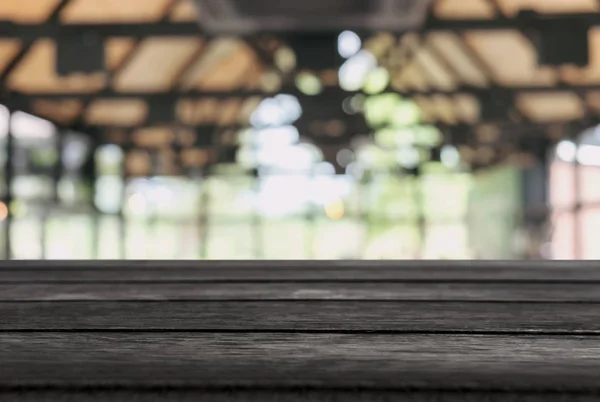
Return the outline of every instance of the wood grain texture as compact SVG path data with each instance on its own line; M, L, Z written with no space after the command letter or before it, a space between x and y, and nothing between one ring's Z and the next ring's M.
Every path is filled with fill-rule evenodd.
M419 262L377 261L92 261L13 261L0 263L0 283L62 282L67 283L127 281L171 282L259 281L263 282L294 281L343 281L348 282L377 281L382 282L393 281L412 282L416 281L437 282L453 281L466 282L498 281L513 282L556 282L563 283L600 281L600 261L563 261L541 262L507 261L428 261Z
M57 301L53 302L0 302L0 330L160 330L165 329L207 331L227 330L232 331L374 331L429 332L433 331L456 332L478 331L483 332L532 332L587 333L600 331L600 304L590 303L518 303L470 302L316 301L208 301L198 302L182 301L176 302L122 301L84 301L72 302Z
M218 261L145 261L63 262L18 261L0 263L0 400L39 401L252 401L348 401L592 401L600 393L600 262L496 262L264 261L242 262Z
M596 283L567 284L555 283L459 283L351 282L304 282L299 281L276 283L269 282L205 283L175 283L145 282L83 283L0 284L0 301L21 301L118 300L128 301L143 300L315 300L378 300L433 301L542 301L550 303L559 302L600 302L600 284Z
M266 387L273 386L343 388L363 387L391 389L461 389L582 390L597 388L600 381L600 342L595 338L587 337L432 335L285 334L225 333L79 334L75 333L17 334L2 333L0 337L1 386L90 386L112 384L123 386L212 386L216 387L239 386Z

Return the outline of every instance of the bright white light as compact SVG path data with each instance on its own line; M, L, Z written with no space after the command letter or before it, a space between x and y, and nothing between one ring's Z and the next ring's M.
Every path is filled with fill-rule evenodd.
M309 190L308 195L312 202L318 205L324 206L343 198L349 195L352 185L352 181L350 177L346 176L337 176L333 175L331 176L320 176L314 179Z
M347 176L319 176L314 178L304 175L286 175L284 176L268 176L262 179L257 198L258 208L262 215L274 217L295 213L302 213L309 203L325 206L337 200L342 199L350 194L354 180Z
M299 139L299 133L296 127L292 126L284 126L282 127L276 127L257 130L252 130L252 142L257 146L280 147L285 147L297 143Z
M401 148L398 152L398 161L400 165L406 168L414 168L419 164L420 160L420 155L418 149L411 147L407 147L405 148Z
M295 146L291 146L283 148L266 147L257 151L257 163L262 166L275 168L283 170L309 170L314 161L313 155L306 149Z
M577 155L577 146L573 141L563 140L557 144L556 151L557 156L562 160L566 162L574 162Z
M320 148L319 148L313 144L307 143L302 143L297 145L297 148L299 148L308 155L310 156L312 162L310 163L315 163L323 160L324 155Z
M239 149L237 155L237 161L243 166L249 168L263 167L268 169L272 169L288 171L307 171L311 169L314 164L322 159L322 154L311 144L296 144L287 140L296 139L290 135L290 138L279 139L275 142L265 142L256 147L250 146L244 146ZM273 133L280 129L272 128Z
M127 204L130 210L131 211L137 214L145 214L147 207L147 203L146 199L143 194L139 193L134 193L128 198Z
M594 166L600 166L600 146L592 145L581 145L576 153L576 157L578 162L583 165Z
M301 117L302 113L302 109L300 104L298 100L295 96L283 94L281 94L274 97L278 101L280 106L285 113L287 118L290 120L290 124L294 122Z
M441 162L448 167L455 167L459 164L460 160L460 154L458 150L453 146L447 145L442 148L440 155Z
M351 31L344 31L339 35L338 40L338 51L340 55L344 58L348 58L356 54L361 48L362 42L359 36L355 33Z
M339 81L340 85L344 90L351 91L357 91L361 89L369 73L377 67L377 60L370 52L363 50L347 60L341 67L339 71Z
M335 173L335 168L331 163L327 162L321 162L315 166L315 174L327 176L336 174Z
M56 134L56 127L50 122L44 119L19 111L17 111L12 114L12 118L10 120L10 127L11 131L16 138L41 139L45 139L50 138Z
M307 195L310 189L310 185L309 178L305 176L285 175L287 176L272 176L262 179L257 201L260 213L266 216L275 217L302 211L302 208L306 205Z
M277 125L281 125L285 120L282 109L280 108L279 103L275 99L271 98L267 98L262 101L252 115L250 120L252 125L256 127L261 127Z
M253 126L259 128L286 125L292 124L301 116L302 110L299 102L297 98L291 95L278 95L273 98L267 98L262 101L254 112L252 113L250 121Z

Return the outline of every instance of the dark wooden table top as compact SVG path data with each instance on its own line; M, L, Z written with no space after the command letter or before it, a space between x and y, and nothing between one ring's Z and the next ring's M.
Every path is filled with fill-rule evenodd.
M331 261L311 262L141 262L54 262L32 261L0 263L0 400L147 401L169 400L196 401L497 401L597 400L600 396L600 262L335 262Z

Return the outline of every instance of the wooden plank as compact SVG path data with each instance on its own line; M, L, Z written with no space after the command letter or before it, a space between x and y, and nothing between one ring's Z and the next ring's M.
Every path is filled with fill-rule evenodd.
M0 42L0 74L2 74L6 68L11 62L18 53L21 48L21 44L20 41L12 39L2 39Z
M238 331L354 331L441 332L503 332L600 333L600 303L528 303L425 301L347 301L154 301L88 301L0 302L0 330L115 330L122 329L142 331L167 329L174 330L213 331L219 330Z
M281 282L292 281L337 281L354 282L371 281L386 282L391 281L414 282L481 282L485 281L562 283L600 281L600 261L543 261L539 262L515 261L341 261L37 261L0 261L0 283L37 282L41 283L62 282L68 283L130 281L157 282L172 282L191 281L198 282L239 281Z
M156 126L154 127L146 127L135 130L132 134L131 138L136 145L146 148L168 148L173 142L175 138L175 134L172 127L166 126Z
M462 122L473 124L480 120L480 113L481 105L476 97L468 94L458 94L453 97L453 104L456 110L456 112Z
M178 102L177 113L178 119L183 123L193 125L222 125L220 126L234 125L242 120L243 115L245 111L243 99L237 98L233 98L221 101L214 98L210 98L202 100L182 100Z
M106 67L108 71L113 71L121 66L124 61L134 49L136 45L136 40L132 38L108 38L105 42Z
M471 85L483 87L487 85L488 79L485 74L474 62L461 44L461 39L456 33L446 32L437 32L427 35L427 43L439 53L453 70L459 75L462 82Z
M196 53L202 45L202 39L192 37L190 38L156 38L146 39L140 44L136 54L123 70L118 73L115 78L115 89L122 91L163 91L169 89L173 84L177 75Z
M169 20L175 22L193 22L198 20L198 15L197 10L192 0L179 0L177 4L173 8L169 16Z
M31 48L8 78L8 88L26 93L35 92L55 92L78 93L87 93L97 91L104 87L105 83L105 74L75 75L64 77L59 77L55 71L56 47L55 42L49 39L40 39L34 43Z
M234 125L238 122L242 107L242 100L238 98L234 98L227 100L223 101L219 110L215 117L217 124L225 126L230 125ZM237 142L237 135L236 137L235 137Z
M566 91L559 91L551 93L547 92L542 94L537 94L533 93L517 95L516 105L528 119L539 122L546 122L574 120L578 120L584 117L585 111L582 99L574 93Z
M125 1L119 0L74 0L61 12L61 19L66 22L71 23L91 23L114 22L146 22L157 21L163 17L166 9L172 0L129 0Z
M0 359L2 363L0 386L86 386L118 384L123 387L136 386L206 387L210 386L299 387L353 388L478 389L583 390L600 389L600 349L597 337L423 335L419 334L398 336L367 334L293 334L217 333L201 334L179 333L85 333L2 333L0 337Z
M456 124L459 120L456 109L455 110L455 105L452 99L444 95L437 94L430 97L430 104L438 120L444 123L449 124Z
M598 91L591 91L586 94L585 98L586 102L586 106L590 108L591 110L597 114L600 114L600 92ZM557 194L559 200L563 197L564 197L563 191L555 191Z
M19 23L40 23L47 19L55 8L59 5L60 0L2 0L0 3L0 20L7 20Z
M532 44L519 32L515 30L505 30L503 31L472 31L464 34L466 42L487 65L494 75L495 80L502 85L516 86L521 85L525 86L546 85L552 85L556 82L557 76L556 71L547 67L539 67L537 63L537 56ZM511 57L506 57L509 53Z
M426 77L429 84L436 89L450 91L456 88L458 84L456 78L440 61L431 50L429 45L426 44L415 50L414 58L418 66L423 72Z
M38 116L49 119L54 122L60 123L66 125L72 124L82 111L83 107L82 102L76 99L66 99L54 101L44 100L37 99L37 100L32 101L31 108L32 112Z
M400 282L388 283L373 282L351 283L322 282L260 283L116 283L93 284L0 284L0 301L21 301L124 300L132 301L139 300L297 300L385 300L412 301L542 301L550 303L561 302L600 302L600 284L577 284L483 283L404 283Z
M215 91L227 91L242 88L248 83L248 73L258 62L255 54L250 47L246 45L243 41L226 39L222 41L214 44L216 49L211 53L211 57L206 63L206 69L204 74L199 75L199 72L204 69L194 65L191 70L195 72L191 77L199 77L195 84L195 88L200 90ZM184 84L192 78L186 78Z
M494 9L493 3L485 0L439 0L434 2L433 10L436 17L444 19L489 19L494 17L495 10Z
M125 171L127 175L136 176L147 176L151 174L152 168L151 160L150 155L148 151L137 149L139 150L134 149L126 154L125 163Z
M59 77L55 71L56 46L54 41L43 39L37 41L9 77L8 85L13 89L25 92L59 92L63 90L67 92L80 93L92 92L102 89L106 83L106 76L102 74L80 75L76 74L68 77ZM70 104L57 101L39 101L34 107L36 111L43 112L47 117L54 118L58 121L67 124L74 119L73 115L78 116L81 111L82 105L77 101L78 105L73 105L74 100L67 100ZM119 39L109 39L105 42L106 62L106 71L113 71L124 59L133 47L134 43L132 39L117 38Z
M85 113L85 121L89 124L101 124L127 126L135 126L141 123L146 119L148 112L147 104L142 100L126 99L100 99L92 102L87 109Z
M231 38L217 38L207 43L202 56L197 58L195 62L191 64L185 73L180 77L178 85L181 89L187 90L195 88L199 81L204 77L213 73L216 67L229 58L239 47L239 41Z
M497 0L498 5L504 14L513 18L520 10L527 9L532 9L541 13L549 13L553 14L560 13L576 13L595 12L599 10L599 3L595 0L571 0L567 1L561 0Z
M555 401L566 402L597 402L597 395L574 393L500 391L496 392L471 391L467 390L457 391L391 390L344 390L287 389L259 390L245 388L237 390L221 390L209 389L197 390L177 389L147 390L143 389L110 391L102 390L93 390L83 391L70 389L36 391L24 390L5 392L0 391L0 398L6 402L45 402L49 401L72 402L160 402L170 401L185 402L336 402L340 401L351 402L501 402L551 402Z

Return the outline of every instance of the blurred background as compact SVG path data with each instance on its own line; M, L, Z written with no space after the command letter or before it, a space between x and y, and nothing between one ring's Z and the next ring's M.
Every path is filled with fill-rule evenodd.
M9 259L600 259L594 240L600 233L600 42L600 4L595 0L289 0L0 0L0 257Z

